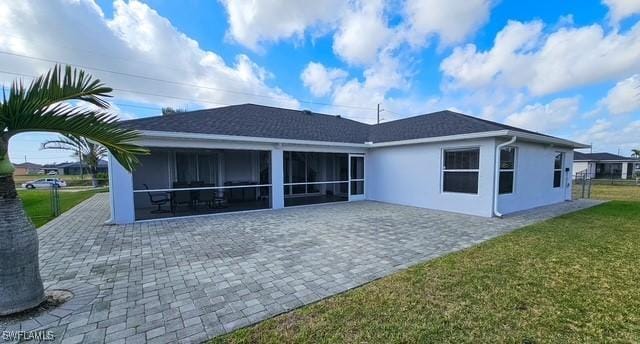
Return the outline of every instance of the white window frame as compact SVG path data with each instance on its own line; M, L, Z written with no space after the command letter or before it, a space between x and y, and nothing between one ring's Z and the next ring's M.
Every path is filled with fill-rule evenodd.
M563 170L564 170L565 157L565 153L563 152L557 151L554 153L553 162L553 172L552 187L553 189L557 189L562 188L564 176ZM561 164L559 169L555 168L555 163L557 155L561 155ZM555 173L559 171L560 173L560 182L558 186L555 186Z
M469 146L467 147L451 147L441 149L440 178L440 192L444 194L468 195L479 196L480 181L479 177L480 169L480 160L481 148L478 146ZM477 189L475 193L471 193L450 191L444 191L444 176L445 172L476 172L478 175L478 185ZM446 152L451 151L468 151L471 150L478 150L478 169L445 169L445 158Z
M511 192L505 193L499 193L499 195L507 195L512 194L516 192L516 173L518 161L518 147L514 146L509 146L501 148L501 151L505 149L513 149L514 151L513 168L511 169L504 169L502 168L501 157L501 153L498 157L499 161L499 165L498 188L499 190L500 176L503 171L504 172L511 172L513 173L512 184L512 188Z

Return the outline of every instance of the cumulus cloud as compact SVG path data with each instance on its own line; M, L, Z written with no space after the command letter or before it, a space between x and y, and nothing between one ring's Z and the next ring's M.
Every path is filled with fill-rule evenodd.
M365 69L363 73L363 80L349 76L344 70L328 68L320 63L314 62L310 63L300 75L305 85L316 96L329 96L334 104L340 104L357 105L354 107L345 107L341 109L341 114L367 122L371 122L376 119L375 104L384 102L389 103L395 101L386 96L392 90L401 90L406 88L408 84L408 75L404 73L404 69L399 64L399 60L386 54L381 54L373 65ZM336 111L332 108L331 113ZM403 104L407 102L397 102Z
M440 41L446 45L462 41L472 34L488 21L490 15L490 11L493 1L489 0L450 0L446 1L434 0L408 0L405 4L405 14L408 19L409 31L408 33L414 44L422 44L429 35L437 34L440 38Z
M348 75L346 71L335 68L327 68L320 63L314 62L310 62L301 74L301 78L304 84L310 91L313 95L318 97L325 96L330 92L335 82L337 82L344 78Z
M561 129L567 125L571 120L575 118L579 110L580 101L577 96L572 98L559 98L554 100L547 104L537 103L525 106L521 111L509 115L505 120L506 124L531 130L541 132L552 132Z
M604 0L602 1L609 9L609 16L611 21L615 25L621 20L625 18L635 14L640 13L640 1L634 0Z
M637 149L640 145L640 138L637 134L640 130L640 120L636 120L631 122L621 122L615 123L607 119L598 119L593 124L585 130L574 135L574 140L586 143L593 143L593 147L594 151L601 151L617 153L620 149L620 154L626 156L630 155L632 149Z
M379 51L386 46L394 33L392 29L387 26L387 21L384 15L384 2L380 0L373 0L358 4L356 8L348 10L342 19L338 29L334 36L333 49L335 54L348 62L356 64L370 64L375 62Z
M337 21L347 8L347 2L339 0L305 1L288 0L266 1L242 0L221 0L228 14L229 29L228 33L230 38L241 44L257 51L263 42L274 42L293 37L302 38L307 30L314 27L319 30L326 30L327 26L335 25Z
M239 55L228 64L217 53L202 49L197 42L176 29L169 21L145 4L137 1L114 1L113 19L108 19L96 4L89 0L59 0L35 3L22 1L4 2L0 6L0 29L3 33L0 37L0 48L11 53L99 68L86 70L115 89L116 100L126 100L156 106L193 107L208 107L247 102L259 102L290 107L298 107L297 101L276 87L268 86L270 73L253 62L245 55ZM0 59L3 69L29 75L37 75L47 70L53 63L45 61L3 54ZM149 78L137 78L122 74L110 73L105 70L145 76ZM16 77L11 75L1 75L4 84ZM168 83L151 79L173 81Z
M517 88L525 88L534 95L543 95L620 77L640 68L640 23L636 23L629 31L623 33L616 31L605 33L602 27L596 24L577 28L561 28L547 35L543 35L541 22L537 21L526 23L511 21L497 35L492 48L486 51L479 51L475 45L471 44L454 49L453 53L443 60L440 67L447 80L447 87L458 88L473 88L496 85Z
M640 74L636 74L617 83L600 102L600 105L606 107L609 113L616 115L629 113L635 111L640 110Z

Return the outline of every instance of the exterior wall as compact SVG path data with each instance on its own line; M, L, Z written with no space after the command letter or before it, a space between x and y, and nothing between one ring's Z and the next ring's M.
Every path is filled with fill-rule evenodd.
M573 150L564 148L553 147L546 145L520 142L516 141L512 146L517 147L514 193L499 195L498 200L498 210L503 214L561 202L571 199L571 194L573 155ZM565 152L563 177L560 188L553 188L554 168L554 158L557 152ZM570 172L564 171L568 167Z
M491 139L456 141L376 148L369 151L365 160L366 181L365 182L366 198L372 200L476 215L488 217L492 216L495 140ZM480 147L480 155L479 188L477 195L469 194L442 192L442 149Z
M117 224L122 224L133 223L135 220L134 201L133 194L133 181L132 174L128 171L119 163L114 158L110 156L109 161L109 169L111 172L109 175L110 199L111 205L111 222Z
M575 177L577 173L584 172L582 171L587 171L587 173L589 173L590 165L590 163L585 161L580 161L582 162L573 162L573 168L572 166L573 172L573 176Z

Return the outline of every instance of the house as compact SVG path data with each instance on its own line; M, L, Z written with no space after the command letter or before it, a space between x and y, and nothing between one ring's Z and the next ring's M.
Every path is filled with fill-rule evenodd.
M449 111L444 111L371 125L333 115L248 104L122 121L121 126L141 131L138 143L150 149L150 155L140 157L141 165L131 174L114 159L109 159L112 222L127 223L148 219L261 209L277 209L293 206L365 199L490 217L571 200L573 150L586 145Z
M57 175L64 175L64 169L60 168L57 164L44 164L40 169L38 173L41 174L50 174L54 173Z
M634 177L637 172L640 172L640 159L636 158L626 157L609 153L583 153L575 151L574 156L573 169L575 178L606 179L630 179Z
M38 174L39 171L42 165L26 162L24 163L16 164L12 165L14 166L14 176L24 176Z
M49 174L50 172L54 172L58 175L81 175L83 171L83 173L89 176L90 172L88 167L86 164L78 162L66 162L62 163L45 165L41 167L39 173L42 174ZM98 173L108 173L108 164L106 160L101 160L98 164Z
M67 162L56 165L57 168L62 169L62 174L67 175L79 175L84 174L88 175L91 173L88 166L84 163L76 162ZM108 164L106 160L100 160L98 163L98 169L97 173L108 173Z

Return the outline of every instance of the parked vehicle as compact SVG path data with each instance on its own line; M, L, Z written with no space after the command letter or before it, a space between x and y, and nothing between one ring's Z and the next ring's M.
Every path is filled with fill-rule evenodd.
M67 185L65 181L58 178L44 178L42 179L35 180L33 181L29 181L22 184L22 187L27 189L46 188L51 188L53 184L59 187L66 187Z
M51 171L47 173L47 175L54 176L58 174L58 172L56 171Z

